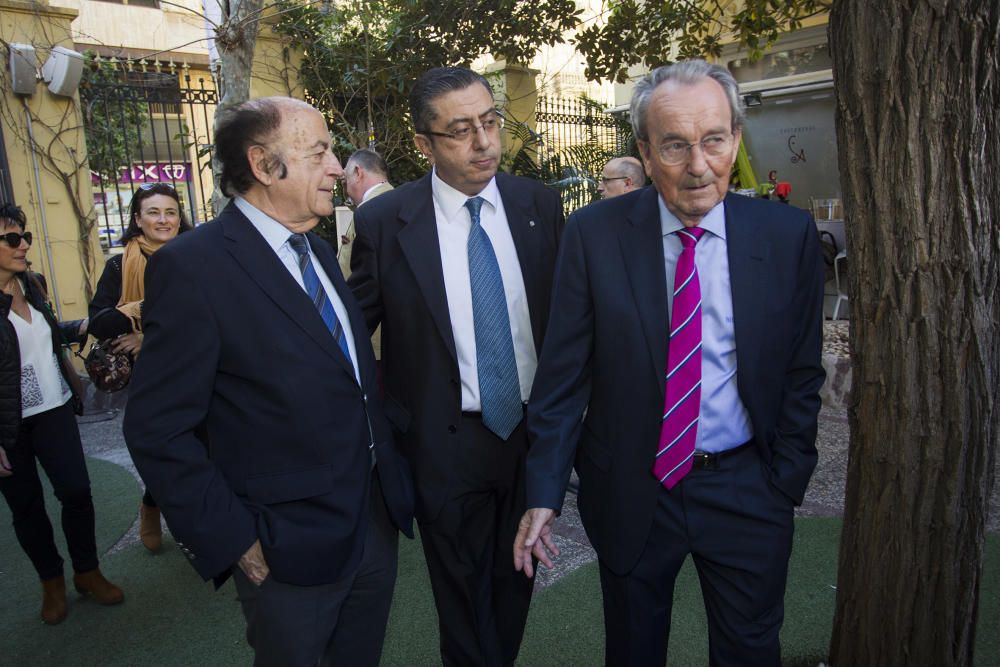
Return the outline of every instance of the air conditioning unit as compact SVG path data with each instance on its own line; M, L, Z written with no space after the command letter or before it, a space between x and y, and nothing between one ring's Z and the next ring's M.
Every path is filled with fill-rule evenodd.
M31 96L34 92L37 80L38 61L34 47L27 44L10 43L9 48L9 67L12 89L15 94Z
M84 64L84 59L83 55L73 50L58 46L53 47L47 60L42 69L42 78L48 85L49 89L53 94L63 96L71 96L76 92L82 76Z

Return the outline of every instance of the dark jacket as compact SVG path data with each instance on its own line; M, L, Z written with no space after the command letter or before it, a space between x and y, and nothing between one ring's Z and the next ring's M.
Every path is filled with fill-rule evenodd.
M460 374L448 307L430 174L369 201L355 212L356 237L352 257L352 273L349 281L372 332L381 323L386 415L395 428L397 444L413 469L417 490L417 518L422 521L432 521L438 514L459 473L456 467L457 429L462 414ZM498 172L496 180L521 269L536 350L540 352L549 314L550 294L558 244L564 220L559 195L538 182Z
M122 288L122 269L123 255L116 255L109 259L99 280L92 300L89 305L89 334L102 341L132 332L131 320L116 309L121 296Z
M562 242L552 298L553 308L527 412L531 445L527 465L527 507L560 509L573 462L579 477L578 507L586 532L604 566L622 576L634 567L648 539L662 487L650 472L661 425L669 340L665 266L657 190L649 187L581 208L570 217ZM800 503L817 459L815 443L824 371L821 364L823 273L816 227L807 213L797 208L729 194L725 200L726 231L736 345L738 392L752 422L755 443L774 492L789 506Z
M0 292L0 445L8 450L15 445L21 419L21 371L20 351L16 331L8 318L13 300L10 295ZM87 336L78 336L80 320L59 323L54 317L36 280L30 278L24 281L26 300L46 318L52 332L53 351L61 361L63 342L82 343ZM74 407L79 415L82 399L75 390L65 365L60 364L60 369L73 394ZM21 274L22 278L38 274Z
M396 527L412 536L412 485L407 467L393 445L390 429L376 396L375 363L363 317L341 276L333 249L311 233L309 243L348 311L360 372L361 383L312 302L264 239L233 203L218 218L172 241L149 259L145 278L144 343L131 380L123 433L136 466L158 503L181 550L203 578L223 578L258 538L275 581L304 586L337 582L355 569L361 560L367 528L372 445L386 505Z

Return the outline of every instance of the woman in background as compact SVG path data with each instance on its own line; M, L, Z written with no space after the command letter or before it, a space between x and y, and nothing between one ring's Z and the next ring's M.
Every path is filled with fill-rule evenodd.
M67 611L63 561L54 542L53 528L45 510L43 491L36 462L41 464L61 505L61 522L72 563L75 588L104 604L117 604L125 599L121 590L105 578L99 569L95 535L95 514L81 440L74 412L81 399L73 389L72 369L63 360L62 340L82 341L87 336L87 320L58 324L48 308L39 275L29 273L26 256L32 240L30 232L25 232L26 218L21 208L4 203L0 207L0 389L0 489L11 511L16 537L38 573L43 589L41 617L46 624L57 624L66 617Z
M122 237L125 247L124 253L108 260L89 307L90 323L90 334L99 340L112 339L112 351L130 353L134 359L139 353L142 345L141 311L144 295L144 273L147 259L167 242L192 228L185 218L177 191L169 183L142 184L132 197L129 212L129 225ZM146 490L140 504L140 538L145 547L152 552L159 550L162 542L160 511L151 495Z

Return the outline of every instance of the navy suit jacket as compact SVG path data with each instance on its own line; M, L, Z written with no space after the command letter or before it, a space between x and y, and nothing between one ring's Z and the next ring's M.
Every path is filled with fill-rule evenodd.
M355 211L355 233L350 283L372 331L382 323L382 357L386 414L393 425L400 451L408 458L416 480L417 518L429 522L438 515L453 481L457 426L461 417L461 382L444 281L430 173L422 178L403 185L364 204ZM536 181L498 173L496 181L504 206L523 277L536 350L540 352L549 314L550 296L558 242L564 220L559 195ZM448 261L468 261L463 257Z
M405 461L397 454L375 390L375 363L363 317L340 272L335 255L328 243L309 233L309 243L347 309L357 351L361 384L307 295L245 216L231 203L219 218L173 240L150 258L145 276L144 341L131 382L124 431L134 461L184 553L204 578L223 578L258 538L274 579L304 586L338 581L360 563L369 514L370 442L374 445L386 503L395 525L412 537L413 488Z
M583 523L598 554L616 574L628 572L638 559L650 531L660 486L651 472L664 407L664 378L668 348L668 307L661 227L655 187L649 187L580 209L570 217L559 254L550 322L529 406L528 506L560 509L574 458L580 481L578 503ZM727 243L734 313L738 392L750 416L756 445L769 470L770 482L793 503L800 503L817 458L815 446L820 389L825 376L821 365L823 270L816 228L807 212L784 205L729 194L725 200Z

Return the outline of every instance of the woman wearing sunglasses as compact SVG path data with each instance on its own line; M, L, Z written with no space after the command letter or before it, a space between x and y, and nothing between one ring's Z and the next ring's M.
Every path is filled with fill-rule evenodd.
M192 228L185 218L178 194L174 187L165 183L147 183L141 185L132 198L129 210L129 224L122 238L125 248L124 253L108 260L89 307L90 323L90 334L99 340L112 339L112 351L127 352L134 358L138 355L142 344L141 310L144 297L144 273L147 259L169 241ZM161 547L162 535L159 508L147 490L140 505L140 538L145 547L153 553Z
M61 504L61 522L73 566L75 587L103 604L119 604L124 598L121 589L107 581L99 570L95 534L95 515L89 479L74 411L81 398L73 389L75 372L63 360L62 339L80 342L87 336L87 320L58 324L45 303L44 286L38 275L29 272L26 256L33 237L25 231L26 217L19 207L0 203L0 344L0 489L11 511L16 537L38 573L43 586L42 619L49 624L61 623L67 612L63 562L53 539L53 528L44 508L44 497L36 462L43 467Z

